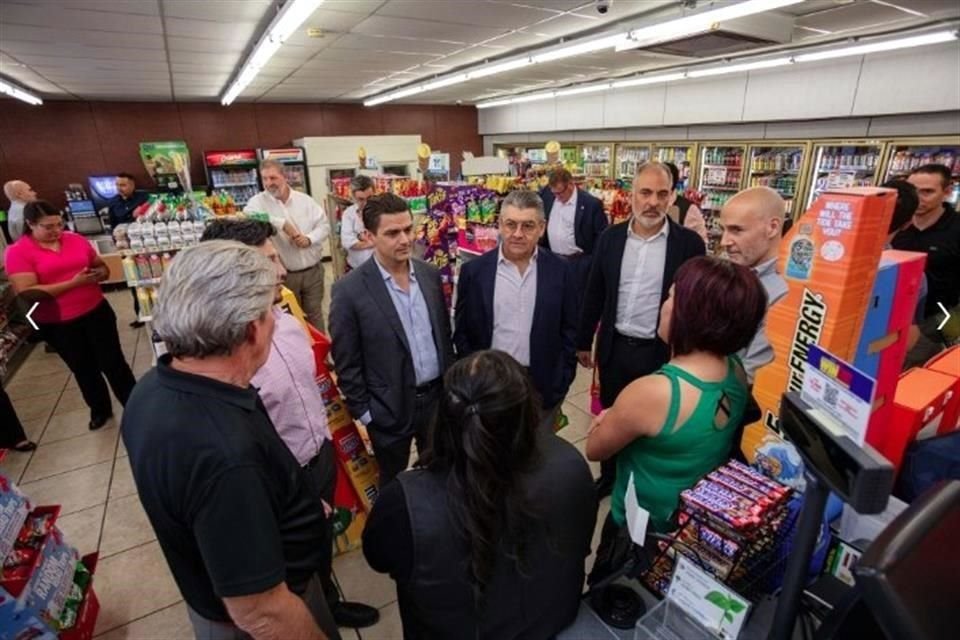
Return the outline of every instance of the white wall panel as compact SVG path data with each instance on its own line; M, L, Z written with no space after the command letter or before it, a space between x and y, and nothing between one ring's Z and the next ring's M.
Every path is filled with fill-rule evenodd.
M772 122L766 124L766 130L764 138L773 140L788 139L835 138L862 138L868 136L870 123L869 118L848 118L839 120L825 120L794 122Z
M923 47L907 51L880 53L866 57L858 86L852 113L856 115L866 115L948 110L960 108L960 43L951 43L941 46Z
M850 115L860 70L861 57L818 63L807 63L794 66L754 71L749 73L743 120L750 121L798 119L845 116Z
M519 106L530 106L528 105L505 105L507 106L479 110L478 129L480 134L497 133L511 133L518 132L517 121L517 111Z
M939 135L957 135L960 131L960 110L929 114L914 114L876 117L871 119L868 133L871 137L884 136L916 136L920 131L924 135L934 136Z
M556 99L556 129L581 129L604 128L604 94L590 94Z
M540 132L555 131L558 127L556 101L551 99L521 105L517 105L517 127L519 131Z
M664 124L679 124L721 122L737 122L741 120L746 79L746 75L734 75L704 80L685 80L669 84L666 88L666 110L664 116Z
M763 138L765 131L765 125L762 123L750 123L748 124L697 125L690 126L688 129L688 139L693 140L721 140Z
M666 95L666 84L661 84L654 86L610 91L607 95L604 107L604 126L608 127L658 125L663 123L664 104Z

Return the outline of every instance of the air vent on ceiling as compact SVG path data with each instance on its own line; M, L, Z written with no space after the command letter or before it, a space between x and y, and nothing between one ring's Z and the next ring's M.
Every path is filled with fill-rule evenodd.
M717 56L725 56L750 50L765 46L790 43L792 36L795 17L789 15L774 13L765 13L715 24L712 29L706 32L688 36L638 49L639 51L694 58L703 58Z

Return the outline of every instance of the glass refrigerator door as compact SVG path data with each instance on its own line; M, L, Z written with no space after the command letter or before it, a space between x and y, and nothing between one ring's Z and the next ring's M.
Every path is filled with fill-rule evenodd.
M650 147L647 145L617 145L616 150L616 173L613 177L632 180L636 173L637 167L650 159Z
M931 144L921 145L895 144L891 150L883 181L898 178L906 178L913 169L926 164L942 164L951 170L952 178L951 193L948 200L956 206L960 200L960 145L943 145Z
M697 183L697 189L703 196L700 207L707 221L708 230L712 233L715 226L711 219L722 207L728 199L738 192L741 188L745 147L724 145L722 146L706 146L702 148L699 168L699 179Z
M284 174L290 187L301 192L306 192L306 167L302 164L297 163L295 164L284 164Z
M750 160L748 178L745 187L767 186L777 191L786 202L786 217L792 217L795 213L795 200L797 192L797 187L803 166L805 147L801 146L751 146L750 151Z
M694 159L694 147L691 145L665 145L655 147L656 157L659 162L670 162L676 165L680 174L680 183L678 187L681 192L688 190L692 185L691 169Z
M611 177L611 164L613 153L613 144L589 144L582 147L583 171L587 177Z
M573 173L583 174L583 160L578 147L562 147L561 150L560 161Z
M825 190L832 189L874 185L877 181L882 144L861 144L835 145L815 145L814 150L814 159L810 190L803 210L809 209L815 199Z

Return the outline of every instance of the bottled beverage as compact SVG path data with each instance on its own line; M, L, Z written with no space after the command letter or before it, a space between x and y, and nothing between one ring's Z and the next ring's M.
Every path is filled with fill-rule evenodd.
M168 253L163 253L161 257L161 263L162 271L164 272L169 269L170 263L172 256Z
M139 278L136 263L132 257L128 255L121 260L124 276L128 284L135 283Z
M149 258L151 277L154 278L161 278L163 272L161 258L159 254L154 253Z
M140 313L141 317L144 317L152 315L152 302L151 297L147 289L143 288L137 288L136 293L140 308Z

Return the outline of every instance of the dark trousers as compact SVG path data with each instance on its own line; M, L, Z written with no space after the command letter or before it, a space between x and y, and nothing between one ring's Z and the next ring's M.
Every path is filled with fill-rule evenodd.
M408 467L411 445L415 437L418 454L422 454L430 445L430 436L429 432L437 407L441 387L438 385L422 395L416 395L412 419L412 431L407 435L398 437L394 434L380 432L374 423L368 424L368 431L380 471L379 484L383 487Z
M108 302L104 300L92 311L78 318L66 322L41 325L41 331L44 338L58 353L75 377L83 397L91 412L92 417L103 417L112 415L112 406L104 375L120 404L125 405L136 382L135 378L123 354L117 329L116 317Z
M139 320L140 314L140 305L139 300L137 294L137 288L131 288L130 290L132 295L133 301L133 306L136 320Z
M627 337L615 332L614 336L612 354L599 354L599 359L604 363L599 366L600 398L603 408L611 407L622 390L632 382L657 370L668 361L666 345L658 339L640 340ZM615 456L601 463L601 481L613 483L616 469Z
M10 448L28 439L22 425L19 419L8 395L4 389L0 386L0 448Z
M333 507L337 478L336 458L333 444L328 440L323 445L315 458L304 467L324 502ZM323 552L322 565L318 571L318 575L327 603L331 607L339 601L339 593L332 579L333 538L334 538L332 513L326 523L324 540L321 541L321 548Z

